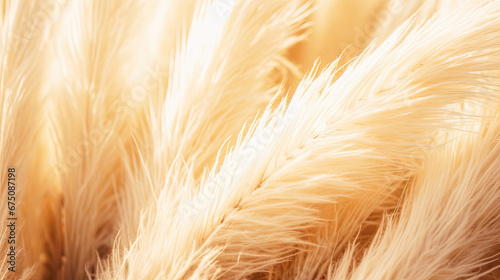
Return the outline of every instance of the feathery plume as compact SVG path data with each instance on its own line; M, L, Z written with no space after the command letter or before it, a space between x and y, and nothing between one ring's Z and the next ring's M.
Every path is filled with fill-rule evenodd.
M308 12L307 5L299 5L299 1L260 1L240 1L223 7L220 0L213 3L204 2L196 12L187 34L180 39L179 45L172 59L166 96L153 96L145 123L138 123L139 134L147 137L136 137L137 145L140 150L140 159L129 158L124 162L130 162L129 171L130 175L125 187L126 193L121 205L121 245L126 246L135 239L139 226L140 214L154 202L163 188L167 194L169 207L175 208L178 193L184 191L180 186L189 181L197 182L206 166L213 164L219 149L231 135L236 135L246 120L255 116L259 110L264 109L276 90L286 69L291 67L284 57L288 48L304 37L295 34L305 27L304 20Z
M95 270L97 258L105 256L111 249L117 230L117 202L123 182L125 169L122 159L121 143L132 143L131 132L128 124L144 100L135 96L135 88L134 69L138 66L133 59L127 60L139 47L142 20L149 15L149 10L141 5L142 1L93 1L71 0L64 12L53 48L60 58L54 62L53 68L55 75L52 88L54 93L51 97L53 125L52 132L53 141L57 144L57 159L55 164L61 181L63 202L63 219L65 264L62 272L63 278L84 279Z
M367 252L363 255L359 264L354 264L352 250L348 251L344 257L330 274L330 279L482 279L494 270L500 268L500 257L498 253L500 246L500 208L498 204L500 197L500 144L500 121L497 103L494 109L489 111L488 117L483 120L476 133L458 133L451 138L459 138L448 144L446 148L430 152L418 174L416 185L410 193L399 217L388 217ZM499 90L497 81L495 91Z
M161 192L156 203L158 209L153 216L146 218L140 235L130 250L125 252L123 263L117 267L119 277L180 279L190 276L207 254L214 254L214 265L224 272L217 277L233 279L267 272L273 265L287 261L290 257L319 244L311 244L312 231L332 218L321 216L322 206L337 203L335 214L340 213L337 208L386 196L394 190L391 183L406 181L420 162L421 150L424 144L432 144L432 137L437 129L453 128L449 106L470 99L480 101L491 96L480 95L476 89L481 87L481 76L472 73L493 69L498 65L500 36L491 36L500 32L500 7L483 4L476 6L467 6L450 15L444 15L415 28L404 25L377 49L369 49L346 69L345 73L334 82L335 65L331 66L314 79L314 71L304 79L289 104L285 100L276 109L268 108L258 122L250 128L251 133L239 141L234 150L226 156L219 169L217 163L208 176L202 178L197 195L182 200L178 210L173 217L166 189ZM366 217L381 205L372 201L372 205L352 210L364 213L347 213L346 217L354 216ZM355 228L349 220L346 232L338 230L340 240L347 239ZM193 187L182 185L186 192ZM358 225L362 219L351 222ZM185 179L184 184L194 183ZM426 41L426 45L414 43ZM113 274L104 274L103 279Z
M5 0L0 2L1 29L0 102L0 179L2 183L0 199L0 218L7 223L1 231L0 250L3 254L0 275L0 279L27 279L40 278L56 269L52 261L61 258L55 247L59 241L57 235L50 236L51 228L48 221L55 219L56 212L46 205L57 204L57 194L52 174L49 169L46 151L48 144L45 140L44 109L43 70L47 65L47 42L53 23L44 10L52 1L11 1Z
M335 217L335 222L322 229L315 232L316 243L322 245L312 249L304 254L299 254L294 261L275 269L269 278L274 279L290 278L297 279L320 279L324 278L327 270L333 268L328 266L331 262L335 265L338 254L343 252L343 248L352 238L356 238L356 250L351 248L350 252L353 258L360 256L355 254L370 242L378 228L384 214L396 211L406 190L414 184L412 175L403 180L394 184L392 192L380 193L376 196L367 196L363 199L355 200L351 203L345 202L345 205L337 204L321 210L327 213L332 212L336 214L329 217ZM473 112L470 108L464 109L463 104L459 103L450 108L461 114L469 114L456 124L471 123L471 116L478 116L483 112ZM484 85L482 79L489 79L492 71L487 71L477 77L476 91L481 91ZM440 17L442 21L452 22L445 15L451 11L452 3L448 3L447 9L440 9L438 17L433 21L439 21ZM487 83L498 84L498 75L494 74L492 80ZM415 40L429 42L428 38L421 37L421 39L409 38L405 40ZM460 54L458 45L456 54L458 60L458 56L467 56L466 52ZM461 85L456 83L456 90L461 92ZM491 57L494 61L492 65L498 64L495 57ZM365 210L372 209L371 215ZM485 70L496 69L493 67L483 69ZM441 42L436 37L435 42ZM360 213L362 216L352 216ZM359 221L358 225L352 221ZM484 30L489 30L486 25ZM469 8L475 4L469 4ZM462 50L468 50L465 46ZM456 17L451 16L455 21ZM484 1L481 5L485 5ZM435 23L427 23L430 25Z

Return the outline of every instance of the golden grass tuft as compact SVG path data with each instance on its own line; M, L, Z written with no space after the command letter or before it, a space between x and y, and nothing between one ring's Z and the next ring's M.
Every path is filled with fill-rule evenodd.
M16 272L9 271L10 229L0 230L0 279L334 279L500 279L500 5L497 1L463 0L404 1L398 0L112 0L1 0L0 5L1 26L0 65L0 220L8 222L8 168L16 169Z

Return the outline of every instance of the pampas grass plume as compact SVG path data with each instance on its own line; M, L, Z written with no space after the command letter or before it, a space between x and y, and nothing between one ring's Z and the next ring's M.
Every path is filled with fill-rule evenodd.
M0 2L1 27L0 63L0 220L8 221L12 194L6 186L11 168L16 169L16 230L0 229L0 279L303 279L500 279L500 90L500 6L497 1L417 0L185 0L4 0ZM15 236L15 272L10 271L13 257L7 254Z

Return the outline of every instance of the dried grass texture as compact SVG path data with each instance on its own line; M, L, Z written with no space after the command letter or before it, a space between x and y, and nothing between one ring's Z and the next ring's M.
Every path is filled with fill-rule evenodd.
M15 166L18 186L17 271L9 272L6 253L0 268L0 279L452 279L500 279L500 4L494 1L306 0L109 0L67 0L7 1L1 1L0 147L2 183L7 181L7 168ZM1 187L0 218L7 222L7 187ZM7 253L9 231L2 230L0 252Z
M452 139L459 138L441 150L431 152L427 157L399 217L385 220L373 243L358 263L353 266L353 249L347 252L331 273L331 279L483 279L494 270L500 268L499 258L500 226L498 199L500 199L499 160L500 121L497 107L489 112L489 117L481 123L478 131L470 135L453 135Z
M230 147L242 125L264 108L274 95L287 69L291 67L284 56L287 49L303 37L297 35L304 26L303 22L307 7L296 1L253 1L236 5L225 10L219 10L216 5L205 2L196 11L188 32L184 35L172 56L165 96L154 94L150 101L145 121L137 126L140 134L147 137L136 137L136 143L140 151L140 159L128 158L130 173L126 188L127 193L122 203L123 237L125 244L133 241L137 232L140 212L154 203L162 190L165 203L175 211L176 197L196 191L187 187L198 182L205 168L213 164L222 146ZM179 185L186 185L185 189L175 187ZM156 211L156 205L151 211Z
M1 1L0 6L1 23L0 94L1 109L0 118L0 165L2 170L0 177L2 183L1 194L1 218L5 223L1 231L0 249L2 253L2 259L0 275L2 279L28 279L39 278L45 273L53 272L54 263L49 260L53 257L60 259L58 248L61 241L57 235L52 233L58 231L47 223L55 220L60 209L57 199L54 195L55 184L51 179L54 173L48 168L49 164L47 149L46 127L43 121L44 113L44 69L48 64L46 57L47 49L47 39L53 26L49 23L42 25L35 25L33 19L39 15L39 9L49 1ZM8 199L16 205L8 205L7 198L8 193L7 170L15 167L15 192L14 199ZM8 270L10 258L7 254L11 246L16 246L17 262L14 274ZM11 229L7 226L13 220L6 220L11 217L9 209L15 211L16 239L12 239Z
M53 92L50 97L53 105L52 118L52 130L53 140L56 146L56 166L60 179L62 198L62 230L64 237L63 247L65 260L61 272L63 279L84 279L95 270L98 257L104 256L110 251L117 232L117 219L118 213L117 198L122 187L126 170L122 158L121 143L133 142L129 125L136 110L136 103L145 102L134 97L133 84L129 83L137 65L134 60L127 61L136 52L135 45L142 31L140 23L149 11L142 11L141 1L81 1L77 0L66 3L57 35L52 45L56 59L53 63L55 78L51 88Z
M470 99L481 100L478 90L484 84L465 78L472 72L486 71L497 67L498 42L491 40L477 48L473 40L484 40L497 23L488 16L492 7L487 7L470 16L462 23L478 28L460 29L451 34L446 26L436 29L443 22L458 24L464 15L460 13L440 17L411 31L405 25L375 51L370 50L350 67L334 83L334 65L314 79L310 75L298 89L290 103L282 103L275 112L271 107L251 129L251 134L242 140L233 151L227 155L219 171L216 167L201 181L199 193L180 202L182 206L172 219L168 219L171 208L160 195L158 201L159 209L153 222L146 223L144 233L131 250L125 253L126 258L123 264L115 263L121 277L164 277L174 279L186 277L210 255L215 254L213 275L206 271L207 277L218 276L230 279L257 275L311 245L310 236L322 220L336 218L347 223L340 226L340 233L334 232L328 236L337 236L343 242L354 235L359 224L378 208L383 206L383 199L391 194L393 182L407 181L407 175L418 167L419 144L432 142L432 131L452 127L449 121L452 115L445 106ZM327 203L337 203L333 216L324 217L319 209ZM345 216L337 217L343 212L339 200L347 196ZM140 256L143 250L150 252L147 266ZM425 47L419 48L413 42L427 40ZM457 55L452 51L458 48L468 51ZM359 210L352 205L351 200L358 201ZM160 239L177 241L157 244ZM391 63L403 56L408 58L397 63ZM358 85L353 77L364 82ZM334 248L342 250L338 243Z

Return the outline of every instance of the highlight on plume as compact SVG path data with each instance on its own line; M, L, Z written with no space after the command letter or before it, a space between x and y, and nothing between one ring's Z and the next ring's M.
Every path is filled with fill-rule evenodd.
M500 279L500 2L492 0L146 0L1 0L0 85L0 217L4 224L0 234L0 279L301 279Z
M0 165L2 169L0 176L2 187L0 191L1 203L0 217L4 223L0 232L0 249L2 253L0 268L0 279L33 279L40 278L47 273L53 273L57 271L55 266L61 257L59 249L60 239L59 230L53 227L60 210L56 184L52 181L53 175L49 167L48 141L45 111L45 93L44 86L46 77L44 70L49 62L46 56L52 24L33 25L33 21L39 14L40 8L49 1L2 1L0 7L1 11L0 98Z
M135 113L139 114L140 103L144 101L136 96L134 70L141 65L135 60L129 59L140 46L137 42L147 25L142 23L152 10L142 1L86 1L76 0L67 2L62 8L62 12L55 38L51 43L53 60L51 67L54 76L49 84L51 113L50 118L52 140L55 146L54 168L60 180L62 205L60 226L63 233L63 251L64 261L61 265L61 278L66 279L85 279L95 271L98 258L105 256L111 249L117 232L118 198L122 189L126 171L123 161L120 146L132 145L132 134L129 125Z
M128 179L125 183L126 194L122 201L120 217L122 221L121 230L124 246L133 241L138 230L141 212L153 205L151 211L156 211L155 200L162 190L165 194L166 204L174 210L177 197L195 190L175 187L186 182L197 182L202 175L204 168L214 162L221 146L231 144L241 126L266 106L273 96L287 71L295 71L284 55L288 48L304 36L298 34L304 27L303 19L307 15L306 6L296 1L255 1L235 3L220 11L215 4L202 0L187 31L180 30L178 46L172 53L168 69L169 77L163 94L161 85L151 93L145 118L137 120L136 144L140 158L125 158L124 162L128 163Z

